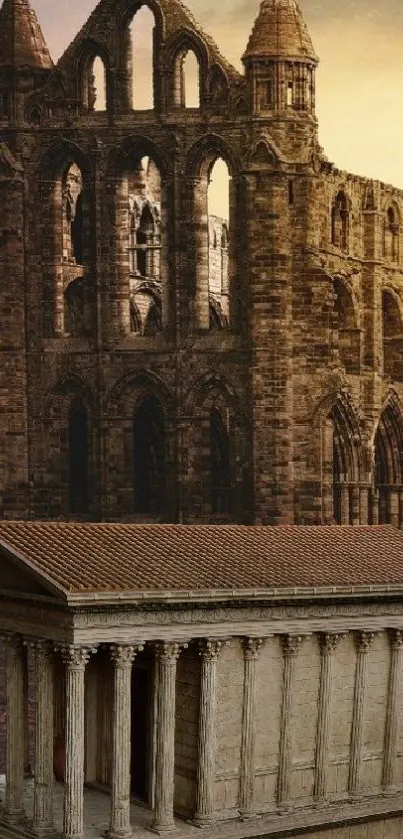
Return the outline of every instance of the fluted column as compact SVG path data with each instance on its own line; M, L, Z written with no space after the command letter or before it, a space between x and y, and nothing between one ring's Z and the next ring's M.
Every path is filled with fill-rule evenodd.
M35 642L27 642L27 646L33 652L36 676L36 701L35 712L36 716L35 739L34 805L33 826L37 833L45 832L53 829L53 809L52 805L53 789L53 650L49 642L39 640Z
M130 814L130 771L131 749L131 687L132 665L138 651L143 650L143 645L128 645L124 646L112 645L110 651L113 664L113 705L112 740L111 795L111 806L109 836L117 839L131 835Z
M68 646L61 649L66 671L66 728L65 781L65 787L63 821L63 838L68 839L79 839L83 834L83 802L84 766L84 702L85 668L94 649L77 646Z
M367 672L368 654L370 646L375 635L375 633L367 631L356 631L354 635L357 653L356 663L354 695L353 713L350 748L350 755L349 778L348 789L351 796L355 797L359 795L361 780L363 728L367 683Z
M159 678L158 712L157 733L156 766L155 811L153 829L157 832L166 832L174 829L173 807L174 803L174 777L176 681L177 662L181 649L188 645L169 642L161 642L156 645L156 655L158 660Z
M291 717L292 697L296 657L304 636L295 636L288 634L281 636L284 660L282 702L280 728L279 759L277 786L277 803L279 808L287 809L289 805L292 764L291 741Z
M259 638L245 638L243 643L244 649L244 683L243 706L241 764L240 795L240 813L245 818L253 815L255 770L255 717L256 695L256 669L263 640Z
M194 821L200 825L211 823L214 819L215 752L216 740L216 707L217 665L220 652L224 642L217 640L207 639L200 641L199 648L202 661L201 670L198 753L197 791L196 810Z
M384 755L382 783L385 792L389 791L393 791L396 781L396 760L398 736L399 708L398 703L401 681L403 638L403 634L402 630L390 629L389 634L391 653L388 692L388 699L385 729Z
M318 804L325 800L327 791L327 775L329 759L329 747L330 725L332 678L332 665L333 653L342 635L335 633L320 632L318 636L321 656L321 663L319 687L315 761L314 792L314 798Z
M6 723L7 727L6 748L6 793L4 813L7 818L12 821L17 821L24 815L23 800L24 776L25 744L24 732L25 728L24 675L24 667L26 663L22 641L18 636L6 636L2 639L5 644L6 678Z

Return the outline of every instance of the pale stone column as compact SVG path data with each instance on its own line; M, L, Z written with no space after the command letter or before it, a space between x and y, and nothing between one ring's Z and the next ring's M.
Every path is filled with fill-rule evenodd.
M304 637L300 635L296 636L288 634L281 636L283 648L284 663L283 678L283 687L280 728L279 761L277 785L277 803L279 808L284 809L289 808L290 788L292 764L291 741L291 717L292 697L296 657Z
M156 654L158 661L159 683L156 761L155 814L153 829L157 832L166 832L174 829L173 807L174 803L174 778L176 681L177 662L182 648L186 648L187 644L180 644L172 642L161 642L156 645Z
M68 839L78 839L83 836L84 825L83 820L84 751L84 706L85 668L91 654L96 649L77 646L66 646L61 649L62 657L65 664L66 674L66 743L65 766L65 787L63 821L63 838Z
M197 789L196 812L193 820L200 825L211 823L214 819L215 750L216 742L216 708L217 666L219 655L223 645L223 641L208 639L199 642L200 654L202 659L201 674L199 724Z
M25 749L25 730L24 667L26 662L22 640L17 636L6 636L1 639L5 642L6 697L6 723L7 727L6 748L6 793L4 815L11 821L17 821L24 816L23 800Z
M403 631L396 629L390 629L389 636L391 651L386 721L385 729L384 755L382 781L382 785L385 792L392 791L393 793L396 780L396 760L398 733L399 713L398 700L400 691L402 663L403 639Z
M327 785L327 774L329 759L329 747L330 725L332 678L332 665L333 653L340 639L346 636L344 634L320 632L318 636L321 656L321 663L319 687L315 761L314 792L314 798L317 804L322 802L326 799Z
M113 664L113 695L112 750L111 785L111 806L109 836L117 839L131 835L130 814L130 771L131 749L131 687L132 665L137 653L145 648L141 644L121 646L115 645L110 646L111 657Z
M264 640L260 638L245 638L243 643L244 649L244 683L243 706L241 764L240 793L240 812L243 818L253 816L255 771L254 761L255 751L255 720L256 686L257 664L261 648Z
M34 783L34 815L33 822L34 830L39 833L53 829L53 809L52 805L53 791L53 724L54 720L53 695L53 649L49 642L39 640L35 642L26 642L27 647L33 652L36 676L36 703L35 760Z
M356 631L354 635L357 652L355 678L353 713L350 747L350 760L348 789L351 796L355 797L359 795L361 778L362 760L362 751L363 729L365 706L367 679L367 668L369 648L376 633L368 631Z

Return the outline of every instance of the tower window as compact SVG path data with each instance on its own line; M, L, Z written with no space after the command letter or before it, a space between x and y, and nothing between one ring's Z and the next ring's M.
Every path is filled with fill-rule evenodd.
M287 107L292 107L294 103L294 87L293 82L288 82L287 89Z
M230 507L230 468L229 445L229 437L228 432L224 424L221 413L217 409L213 409L210 414L210 445L211 467L211 509L213 514L228 514Z
M73 403L70 409L69 416L68 432L69 436L69 453L68 457L69 469L69 505L71 513L84 513L88 512L88 440L87 417L86 408L78 401Z

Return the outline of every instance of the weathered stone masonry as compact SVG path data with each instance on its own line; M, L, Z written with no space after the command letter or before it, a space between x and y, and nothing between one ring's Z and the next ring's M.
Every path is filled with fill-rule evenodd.
M389 186L340 172L318 146L315 110L315 52L295 0L263 1L244 55L245 75L235 71L178 0L152 0L149 6L154 15L154 110L132 110L129 25L139 6L128 0L103 0L54 67L34 13L26 0L4 0L0 15L0 173L1 371L0 503L4 517L78 517L115 520L232 521L275 523L402 522L401 303L401 193ZM228 225L208 214L208 175L218 157L226 162L230 176ZM200 108L185 108L183 57L189 50L198 58ZM98 110L92 70L97 58L105 69L106 110Z

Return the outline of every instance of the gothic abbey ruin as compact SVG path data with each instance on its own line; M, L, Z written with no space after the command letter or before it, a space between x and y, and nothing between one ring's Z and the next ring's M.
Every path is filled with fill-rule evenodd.
M402 581L403 469L403 192L387 185L339 171L319 146L315 102L317 56L296 0L263 0L243 56L244 74L230 65L179 0L146 0L152 20L152 106L139 108L132 33L143 0L102 0L55 66L29 0L3 0L0 17L0 634L6 655L0 668L0 771L0 835L8 839L56 834L71 839L104 835L117 839L176 830L192 838L200 825L215 839L315 833L315 839L400 839L403 821L403 735L402 729L403 586ZM28 765L27 682L35 671L35 741L30 822L26 822L24 773ZM210 206L210 180L218 163L227 171L229 218ZM64 786L53 785L53 732L59 742ZM90 821L86 783L98 787L95 822ZM189 97L189 59L196 68L195 96ZM144 807L131 812L130 792ZM7 721L1 693L7 687Z

